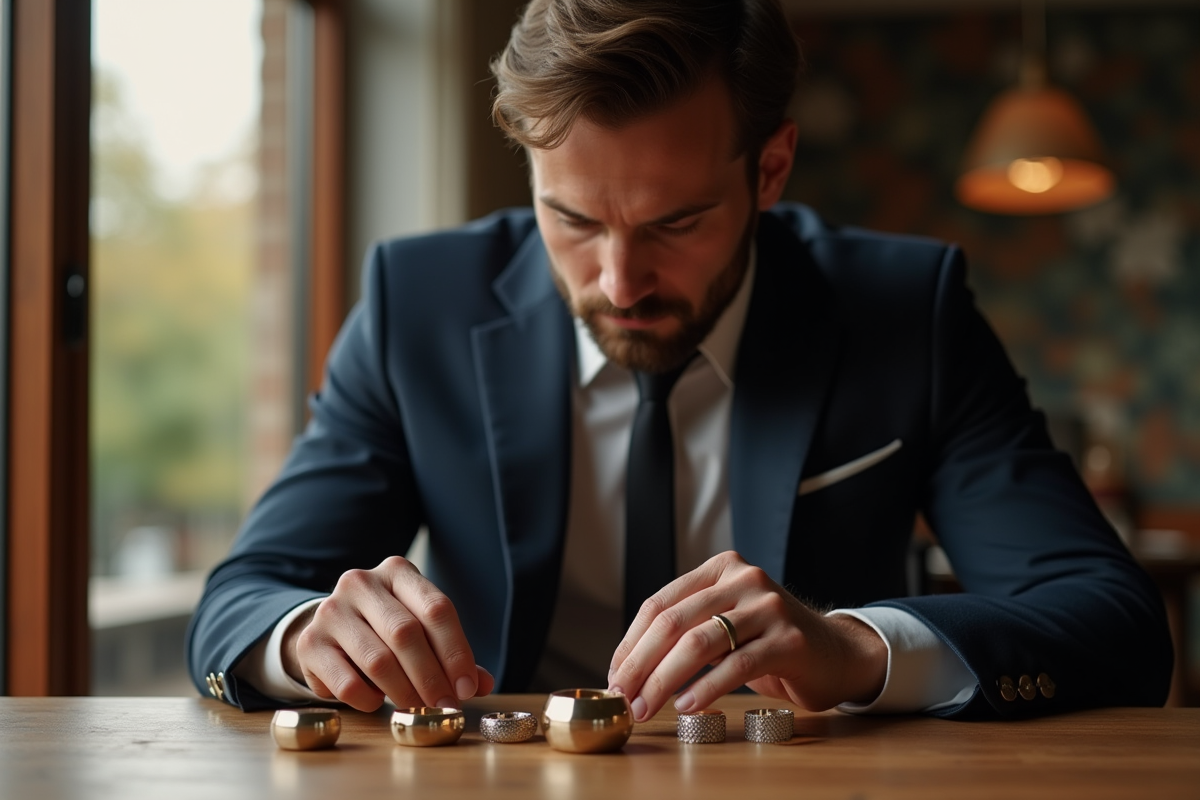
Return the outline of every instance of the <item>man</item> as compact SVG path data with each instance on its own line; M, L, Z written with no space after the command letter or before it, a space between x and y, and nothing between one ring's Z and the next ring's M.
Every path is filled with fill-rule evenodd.
M474 695L605 683L629 695L636 720L644 720L672 701L680 711L699 709L740 685L814 709L929 712L949 716L1022 716L1104 704L1161 704L1169 681L1171 653L1160 600L1102 518L1064 456L1055 452L999 344L971 304L959 250L933 242L830 228L801 206L777 205L792 166L796 127L784 117L799 57L778 0L533 0L497 63L496 120L529 155L535 210L503 213L450 232L380 244L366 260L364 295L339 336L308 429L210 581L189 633L189 662L198 686L245 709L318 697L370 711L388 698L399 705L453 705ZM904 599L904 557L916 512L928 518L967 593ZM402 558L421 524L431 533L427 576Z

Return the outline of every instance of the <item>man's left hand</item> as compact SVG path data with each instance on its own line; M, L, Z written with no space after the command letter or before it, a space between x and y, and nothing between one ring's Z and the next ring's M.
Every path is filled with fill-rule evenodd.
M684 713L705 708L721 696L744 684L761 694L790 701L810 711L824 710L844 702L870 702L881 692L887 672L887 646L873 629L851 616L825 616L808 607L731 550L714 557L695 570L677 579L645 601L615 653L610 667L609 688L629 696L635 720L644 722L662 708L671 694L708 663L714 668L697 680L675 701L676 710ZM718 614L725 616L736 630L738 648L731 651L729 638L720 622L711 618Z

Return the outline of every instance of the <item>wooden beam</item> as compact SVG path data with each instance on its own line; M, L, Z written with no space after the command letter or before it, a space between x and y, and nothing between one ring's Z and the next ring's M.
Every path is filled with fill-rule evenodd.
M325 359L346 314L345 211L346 43L346 8L343 0L312 0L314 12L314 61L312 211L311 267L310 271L307 370L309 390L320 387Z
M88 238L90 74L90 3L86 0L13 0L11 303L11 373L9 459L9 515L7 692L13 696L87 694L89 683L87 604L88 556L88 372L85 318L76 315L86 310L89 244ZM68 282L77 298L68 300Z

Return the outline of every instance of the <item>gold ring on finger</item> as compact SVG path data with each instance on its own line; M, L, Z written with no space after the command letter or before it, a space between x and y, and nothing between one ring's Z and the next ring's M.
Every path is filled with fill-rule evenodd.
M738 645L736 629L730 620L723 615L718 614L711 617L724 631L728 639L731 652L737 649Z

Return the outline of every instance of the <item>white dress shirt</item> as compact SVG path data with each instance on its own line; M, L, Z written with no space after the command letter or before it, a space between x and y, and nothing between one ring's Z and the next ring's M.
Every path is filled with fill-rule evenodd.
M546 648L535 673L533 691L548 691L565 687L606 686L610 659L623 634L623 591L625 480L628 444L639 396L631 372L609 361L577 319L577 368L572 392L573 432L571 485L563 570ZM729 423L735 385L737 352L753 286L755 256L740 289L676 385L667 403L675 441L676 565L680 574L695 568L714 555L734 548L728 489ZM853 616L871 626L888 644L888 669L883 692L869 705L842 704L843 711L873 713L928 711L965 702L976 689L976 679L961 660L921 622L906 612L891 607L831 611ZM286 701L318 699L307 687L292 680L282 668L281 649L284 629L318 598L294 609L235 667L235 674L267 695Z

